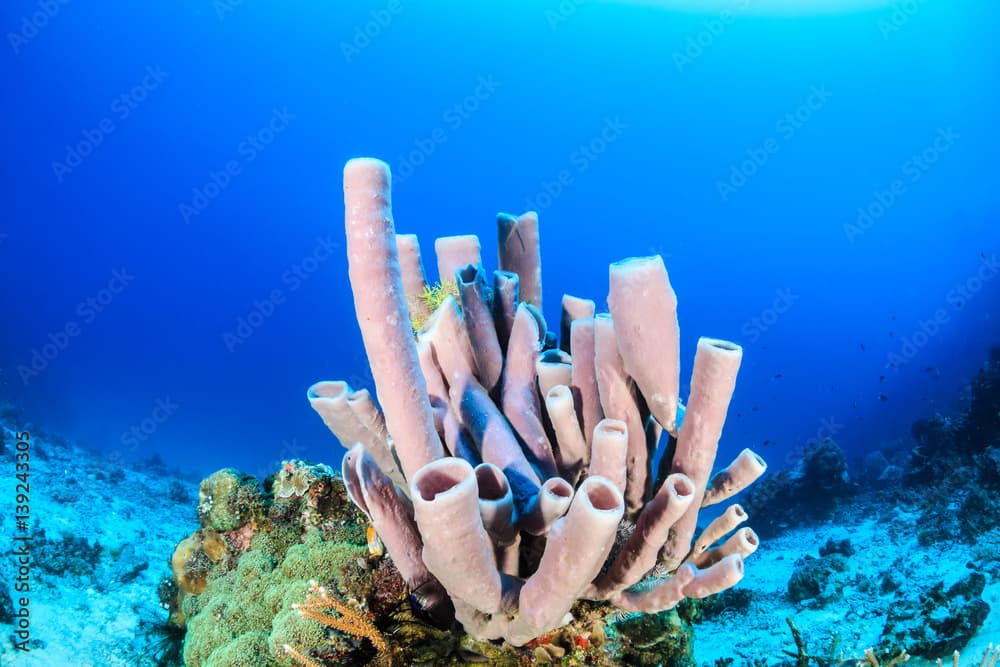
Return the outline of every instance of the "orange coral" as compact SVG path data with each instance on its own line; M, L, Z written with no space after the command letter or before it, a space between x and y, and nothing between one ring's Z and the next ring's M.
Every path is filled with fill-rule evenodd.
M381 633L364 614L330 597L328 591L313 580L310 584L309 592L305 601L291 605L301 617L317 622L327 627L361 638L368 639L378 651L378 655L372 664L384 667L390 667L393 663L391 650ZM283 648L286 654L304 667L321 667L318 663L291 646L285 645ZM339 616L331 615L330 611L336 612Z

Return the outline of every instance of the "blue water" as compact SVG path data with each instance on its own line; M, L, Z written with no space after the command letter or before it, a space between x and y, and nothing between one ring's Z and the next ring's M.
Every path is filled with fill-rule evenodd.
M733 339L747 348L723 443L724 455L753 445L777 468L793 463L809 439L832 435L853 456L900 438L908 449L910 422L949 407L1000 336L998 185L1000 48L993 38L1000 10L985 0L872 3L837 13L802 0L803 11L735 0L695 12L654 2L511 2L489 11L479 3L438 2L266 3L235 0L177 0L140 3L8 0L0 9L5 80L0 313L0 399L16 402L30 420L131 460L157 453L168 462L205 473L227 465L266 475L280 458L303 457L337 463L341 450L305 401L305 388L318 379L345 379L370 387L347 279L343 237L341 166L352 156L378 156L392 165L397 229L420 234L430 274L434 236L478 232L489 268L495 266L495 212L538 208L541 217L545 312L552 327L563 291L604 301L609 263L622 257L662 252L679 296L685 381L699 334Z

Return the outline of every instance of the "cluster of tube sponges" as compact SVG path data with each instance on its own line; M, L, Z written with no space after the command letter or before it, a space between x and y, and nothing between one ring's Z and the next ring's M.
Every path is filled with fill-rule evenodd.
M564 296L559 339L547 331L541 308L541 276L537 214L498 215L499 270L486 275L475 235L440 238L435 245L441 281L454 280L459 299L449 297L431 313L420 297L427 287L416 236L394 233L388 166L374 159L354 159L345 166L344 185L349 273L357 315L381 410L369 392L340 382L319 382L308 390L309 401L348 451L342 461L343 478L351 499L367 515L408 585L428 611L448 609L472 636L521 645L571 621L570 610L578 599L605 600L629 612L655 612L671 608L685 597L704 597L735 585L743 576L743 561L759 544L739 504L728 507L695 538L699 510L732 497L764 473L764 461L746 449L728 467L709 479L742 355L739 345L707 338L699 339L686 409L679 400L679 336L675 295L660 256L628 259L610 266L609 313L596 314L594 301ZM410 319L425 323L414 335Z

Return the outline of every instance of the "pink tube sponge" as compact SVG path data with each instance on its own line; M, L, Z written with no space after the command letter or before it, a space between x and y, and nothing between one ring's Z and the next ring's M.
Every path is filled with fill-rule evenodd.
M520 592L519 615L512 625L508 640L515 645L520 645L564 623L564 618L576 600L600 570L612 547L619 523L624 513L624 499L618 488L603 477L590 477L582 483L572 502L568 514L553 525L542 558L536 571L526 582Z
M538 224L538 215L532 210L518 217L502 214L498 215L498 245L500 269L513 272L519 276L521 301L529 303L541 309L542 303L540 250Z
M480 500L476 475L470 464L459 458L444 458L424 466L411 480L411 495L413 502L415 519L424 541L423 560L452 597L465 601L485 613L499 612L502 597L501 582L491 544L480 515Z
M406 478L412 477L420 467L443 456L444 450L434 428L434 422L410 327L391 209L391 190L389 167L383 162L368 158L358 158L348 162L344 170L344 192L349 273L357 317L380 403L384 412L388 429L397 444L397 453Z
M456 278L459 298L427 303L419 332L411 330L406 301L426 286L416 237L395 234L390 205L390 178L386 165L376 160L353 160L345 167L344 184L349 272L358 320L384 417L370 394L337 382L317 383L309 393L310 401L345 446L358 442L344 458L344 481L351 499L367 514L414 593L437 612L450 611L470 636L522 645L567 623L578 599L606 601L628 611L656 612L671 608L685 597L703 597L736 584L743 575L743 563L760 545L755 532L739 525L746 517L739 505L731 505L692 542L700 508L732 497L764 472L764 462L747 449L708 485L743 351L737 344L711 339L699 340L686 415L678 434L679 340L674 292L661 257L630 259L610 267L609 313L598 313L592 300L564 297L559 351L541 313L541 280L537 214L497 217L500 271L484 268L476 236L450 237L438 241L438 264L446 282ZM657 457L663 429L672 436ZM658 480L650 468L658 458Z
M735 385L736 376L742 360L742 348L734 343L701 337L698 343L691 383L691 394L672 461L672 472L686 474L695 486L695 496L691 505L678 522L666 546L664 558L671 569L679 565L689 551L703 497L716 456L719 441Z
M612 264L609 271L610 285L608 305L616 324L619 348L626 372L633 378L646 399L650 410L661 426L675 435L679 388L679 329L677 317L677 300L661 256L652 257L632 258Z

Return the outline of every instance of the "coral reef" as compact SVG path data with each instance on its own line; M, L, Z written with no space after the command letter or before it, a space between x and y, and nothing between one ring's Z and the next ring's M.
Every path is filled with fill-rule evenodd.
M730 499L764 473L764 461L748 450L709 480L743 352L735 343L704 338L698 343L687 407L679 402L679 339L675 296L661 257L634 258L611 265L607 313L596 314L594 301L564 296L561 340L547 330L543 315L538 215L498 215L499 269L490 278L483 268L476 236L446 237L435 242L441 284L456 291L431 302L416 237L394 233L388 166L376 160L358 158L345 166L344 183L349 274L357 315L378 398L340 382L319 382L308 390L309 401L348 452L341 469L350 498L368 517L423 611L444 624L453 616L476 639L500 639L523 647L570 623L579 600L607 601L626 611L654 613L670 609L685 597L701 598L731 587L743 576L743 560L758 547L757 535L747 528L736 529L748 517L739 505L731 505L695 537L700 509ZM806 462L808 474L821 475L833 466L822 449Z
M295 665L282 646L309 646L315 659L345 659L362 664L369 659L366 648L339 634L328 638L322 627L297 615L293 605L305 599L313 577L333 582L346 599L367 600L380 612L404 599L397 595L388 601L374 593L391 589L394 572L382 572L377 585L373 580L362 522L346 497L343 484L324 466L289 460L261 486L249 476L228 469L214 474L202 482L201 509L212 496L211 510L227 508L223 513L198 512L204 526L179 544L172 559L175 585L161 586L165 606L174 610L174 623L185 628L184 658L186 666L259 665ZM221 533L216 527L230 528Z
M976 464L979 480L993 488L1000 488L1000 466L996 465L1000 457L1000 369L1000 346L991 350L990 357L971 382L963 399L963 409L953 417L938 415L914 422L911 431L916 443L906 469L906 481L911 484L924 484L937 481L962 467Z
M885 478L882 472L901 461L893 453L876 462L860 487L846 479L844 456L828 441L787 475L781 475L790 523L800 523L797 491L810 498L806 478L839 498L806 517L835 517L835 525L794 530L775 538L778 546L763 553L756 580L703 599L685 599L672 610L651 614L623 610L606 601L574 600L565 624L519 646L469 636L448 614L450 597L400 571L388 531L372 532L370 518L350 501L349 492L364 499L364 491L346 489L340 475L323 465L290 460L252 492L260 498L255 520L228 531L214 531L225 547L217 562L206 557L202 594L182 593L175 583L165 586L163 601L182 625L187 617L185 650L189 664L278 666L352 664L437 665L480 663L503 665L695 665L693 634L713 637L698 650L702 663L723 666L888 665L905 653L952 663L952 651L981 654L984 646L973 634L993 631L983 587L1000 581L1000 531L995 526L995 487L988 482L998 443L974 453L946 452L933 485ZM386 469L348 453L347 473L364 473L366 485L383 469L393 483L374 487L379 492L392 492L409 519L416 500L380 413L370 412L372 396L332 382L317 388L356 416L365 428L344 439L384 447ZM350 627L345 630L298 613L310 600L311 579L347 614L329 614ZM636 530L626 509L601 575L618 558ZM545 539L520 530L519 566L545 553ZM592 465L557 460L557 470L575 470L574 486L585 480ZM385 647L376 646L359 621L370 623ZM739 475L737 466L716 477L719 486ZM781 619L794 615L795 619L791 643ZM941 581L942 573L961 572L964 565L973 573ZM760 513L782 503L756 507L751 499L743 505ZM476 483L484 486L500 477L476 475ZM550 436L548 413L542 410L543 428ZM133 560L119 571L125 576L138 564ZM446 419L443 401L433 416ZM712 540L715 528L695 535ZM949 421L959 425L966 418L960 412ZM380 536L390 548L382 555ZM455 559L464 553L456 540ZM202 525L201 537L215 528ZM372 513L379 496L366 505Z
M904 481L906 491L912 494L921 511L921 520L918 535L920 544L927 546L958 540L971 544L995 526L995 518L1000 509L996 494L1000 489L1000 352L994 348L988 362L982 366L962 397L960 410L952 415L938 415L914 422L911 431L916 444L906 465Z
M742 504L755 518L755 530L763 537L773 536L790 527L818 521L831 516L839 501L849 496L853 488L847 469L847 462L842 450L832 439L825 439L805 451L792 470L782 470L767 477L750 488Z
M793 602L802 603L808 601L814 601L820 603L828 602L839 598L844 584L838 581L835 573L844 573L848 569L846 559L842 554L834 553L817 558L807 555L797 561L795 570L788 583L788 596Z
M892 647L905 648L911 655L933 659L953 653L965 647L985 621L991 607L982 599L985 586L1000 575L1000 552L997 548L996 517L1000 507L995 495L1000 486L1000 389L1000 349L996 349L968 386L958 412L949 416L939 415L913 423L912 434L916 444L905 466L903 485L888 489L883 498L874 497L866 502L893 504L913 513L916 544L933 549L974 547L964 565L972 571L957 580L918 583L912 575L912 565L902 568L902 555L882 574L879 591L894 594L881 636L886 649L877 653L888 658Z
M830 537L824 545L819 550L819 555L822 557L834 554L839 554L845 557L849 557L855 555L855 550L849 538L845 537L838 538Z
M661 664L673 667L696 667L691 625L673 610L652 614L631 614L616 625L614 635L619 641L618 655L623 665L644 664Z
M903 646L914 656L933 658L949 654L963 648L982 625L990 611L990 606L981 598L986 582L983 574L972 572L949 586L942 581L925 590L914 590L910 587L897 591L896 600L890 607L882 639L893 646Z
M218 471L201 482L199 489L198 515L203 526L221 532L233 530L244 525L261 514L263 504L258 479L232 469L225 469Z
M727 589L713 596L701 599L686 599L678 605L677 612L682 619L694 624L721 617L729 613L746 611L751 605L754 599L754 594L745 587Z
M340 475L326 476L327 467L291 460L264 482L264 514L245 550L237 545L222 533L222 556L205 561L200 592L182 591L177 577L161 582L160 604L171 611L171 625L153 628L158 637L153 649L168 655L175 649L173 631L182 631L184 664L190 667L248 667L350 664L383 666L489 664L512 667L540 664L611 666L624 664L693 666L691 625L671 611L654 614L621 614L608 604L580 603L574 609L575 621L519 647L476 639L423 614L393 561L373 550L366 534L367 518L349 500ZM289 482L293 480L313 479L306 489Z
M204 592L207 582L207 577L214 564L218 562L225 553L226 547L225 543L219 534L212 529L198 531L180 542L176 548L171 558L171 565L176 583L182 592L196 595Z
M94 574L100 563L104 549L99 542L90 543L86 537L65 532L55 539L46 535L45 529L39 529L32 536L33 547L39 572L54 579L68 575L87 578Z

